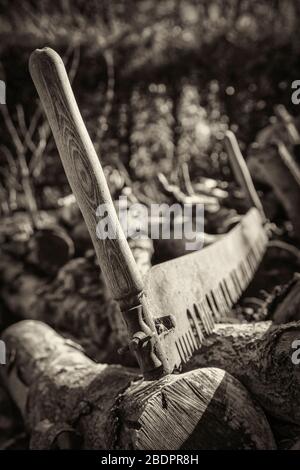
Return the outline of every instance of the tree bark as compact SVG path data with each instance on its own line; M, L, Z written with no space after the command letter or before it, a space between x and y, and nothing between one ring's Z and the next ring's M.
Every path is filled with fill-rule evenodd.
M272 326L272 322L261 322L252 324L217 324L214 331L205 341L200 351L190 362L185 370L192 370L199 367L220 367L238 379L258 402L267 414L275 419L284 421L293 424L300 424L300 386L299 365L292 363L292 355L295 351L292 346L294 340L300 339L300 322L295 322L279 326Z
M48 326L37 321L22 321L8 328L3 335L9 354L7 367L1 369L4 382L21 411L31 435L31 448L69 448L81 446L86 449L203 449L207 448L266 449L275 448L274 438L263 412L239 381L221 369L207 368L176 375L169 375L157 381L149 382L143 381L136 370L115 365L97 364L85 356L78 346L63 338Z

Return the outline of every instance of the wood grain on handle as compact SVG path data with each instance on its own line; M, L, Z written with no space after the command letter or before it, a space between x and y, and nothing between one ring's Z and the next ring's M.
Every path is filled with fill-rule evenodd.
M30 60L30 72L48 118L65 171L87 225L101 268L114 299L120 300L139 295L143 289L141 277L131 251L117 217L116 213L102 168L81 116L62 60L56 52L49 48L33 51ZM96 214L97 207L101 204L106 204L106 215L111 225L115 229L116 235L115 239L97 237L96 229L100 219Z
M249 170L243 156L241 152L236 138L233 132L227 130L225 137L225 145L235 178L238 183L244 191L250 205L257 208L261 214L264 219L265 217L263 207L253 183Z

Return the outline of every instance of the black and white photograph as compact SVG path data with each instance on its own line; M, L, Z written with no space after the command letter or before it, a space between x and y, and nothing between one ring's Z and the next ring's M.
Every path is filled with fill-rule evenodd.
M274 455L300 450L300 205L300 1L289 0L0 0L0 451L58 451L54 455L78 455L73 451L96 451L98 465L201 465L203 451L275 451Z

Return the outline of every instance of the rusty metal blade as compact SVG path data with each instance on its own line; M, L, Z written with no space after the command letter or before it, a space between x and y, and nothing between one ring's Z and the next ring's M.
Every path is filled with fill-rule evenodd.
M209 335L213 329L215 321L224 318L249 284L259 264L267 243L267 237L264 227L263 219L256 208L252 208L230 232L226 234L217 242L204 249L155 266L150 271L145 282L145 293L148 305L156 319L166 315L172 315L175 319L175 327L171 333L165 334L165 342L168 355L172 357L171 361L175 367L179 367L182 362L186 362L196 350L200 348L205 336ZM176 352L174 346L174 340L176 344Z

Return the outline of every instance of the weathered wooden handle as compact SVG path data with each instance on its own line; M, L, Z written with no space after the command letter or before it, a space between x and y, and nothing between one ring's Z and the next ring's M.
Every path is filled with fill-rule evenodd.
M255 188L248 168L243 156L241 152L236 138L233 132L227 130L225 137L225 144L231 166L236 180L241 187L244 191L250 205L256 207L264 218L265 218L263 207L260 201L259 197Z
M143 286L141 277L129 246L119 222L101 165L81 116L62 60L56 52L49 48L33 51L29 65L31 75L47 115L68 180L84 217L102 270L113 297L121 302L137 296L142 292ZM99 225L100 220L95 211L101 205L103 214L114 237L109 237Z

